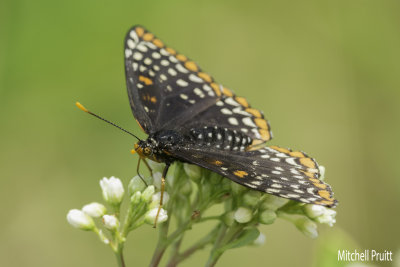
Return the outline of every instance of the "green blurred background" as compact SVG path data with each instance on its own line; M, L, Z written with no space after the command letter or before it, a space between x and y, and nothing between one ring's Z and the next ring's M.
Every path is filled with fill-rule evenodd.
M80 112L73 104L78 100L92 110L115 122L144 136L139 130L131 113L126 92L123 62L123 39L128 28L135 24L142 24L168 44L196 61L219 81L239 94L246 96L252 105L264 111L271 124L275 137L271 143L306 151L327 168L326 176L340 202L335 228L321 227L318 240L309 240L288 223L280 221L271 226L260 227L268 239L264 246L229 251L222 258L219 266L343 266L337 260L337 250L354 248L398 251L400 247L399 237L400 173L399 163L400 111L400 1L349 0L329 1L313 0L297 1L213 0L193 1L54 1L46 0L28 1L2 0L0 4L0 115L1 122L0 157L1 182L0 266L115 266L115 260L109 248L99 242L94 235L73 229L65 220L67 211L92 201L102 201L98 180L112 175L122 178L125 185L136 172L136 159L129 152L135 140L111 127ZM147 266L158 234L150 227L145 227L129 236L126 249L127 266ZM203 266L207 252L201 252L181 266Z

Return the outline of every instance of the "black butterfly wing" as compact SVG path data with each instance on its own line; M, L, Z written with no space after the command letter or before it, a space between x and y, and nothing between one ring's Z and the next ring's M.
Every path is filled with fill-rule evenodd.
M152 133L162 129L175 129L184 134L194 127L215 126L239 131L244 135L249 136L253 141L252 145L260 144L273 138L270 127L260 111L250 107L246 100L233 94L230 90L215 82L211 76L201 70L199 66L185 56L168 47L151 33L140 26L135 26L127 34L125 40L125 63L126 79L130 103L134 116L146 133Z
M322 205L330 207L336 206L337 202L333 197L333 193L329 185L319 179L320 175L319 169L315 160L309 157L304 153L274 146L252 151L232 151L226 152L219 150L201 147L202 146L187 146L172 151L173 155L181 159L208 169L228 178L244 186L278 196L306 203Z
M134 115L137 120L146 133L152 133L162 129L173 129L178 125L182 125L189 119L207 109L216 103L220 97L221 93L219 87L209 75L203 72L197 64L190 60L185 56L178 53L173 49L165 46L163 42L140 26L134 26L127 34L125 40L125 68L128 93L131 106Z

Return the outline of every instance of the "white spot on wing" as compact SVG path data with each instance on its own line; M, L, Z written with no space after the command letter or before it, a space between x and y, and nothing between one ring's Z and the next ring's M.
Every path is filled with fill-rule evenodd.
M238 125L239 124L236 118L232 117L231 116L228 120L228 122L232 125Z

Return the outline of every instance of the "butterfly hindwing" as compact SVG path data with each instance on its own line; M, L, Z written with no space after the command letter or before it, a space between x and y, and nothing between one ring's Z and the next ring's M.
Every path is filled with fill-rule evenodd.
M188 146L172 153L184 160L191 162L220 174L244 186L278 196L306 203L323 205L330 207L334 207L337 202L334 198L330 186L319 179L320 174L318 166L316 162L304 153L274 146L252 151L231 151L228 153L222 153L218 150L196 146Z

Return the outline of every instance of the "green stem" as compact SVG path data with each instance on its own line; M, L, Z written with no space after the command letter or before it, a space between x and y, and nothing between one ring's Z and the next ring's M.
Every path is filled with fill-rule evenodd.
M165 251L168 245L166 243L170 219L169 219L164 223L160 225L159 226L159 231L158 242L152 258L151 262L149 266L154 267L158 266Z
M125 267L125 263L123 255L122 248L116 253L115 254L117 259L118 265L120 267Z

